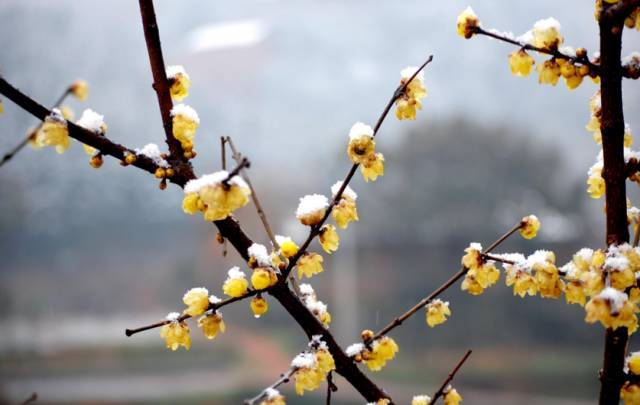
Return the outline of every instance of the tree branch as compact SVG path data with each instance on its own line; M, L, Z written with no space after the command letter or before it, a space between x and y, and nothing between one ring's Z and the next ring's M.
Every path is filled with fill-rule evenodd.
M173 103L170 94L170 84L166 72L165 63L163 57L160 39L159 31L154 8L153 0L139 0L139 3L147 49L154 82L152 86L156 92L160 109L167 144L170 152L169 161L176 161L182 163L178 165L172 163L172 166L179 166L181 170L192 172L191 164L184 156L184 151L179 141L174 137L172 127L171 111L173 107Z
M471 354L473 350L468 350L464 356L460 360L454 368L449 374L440 387L433 395L429 405L435 404L437 400L441 397L448 384L452 381L456 374Z
M298 250L297 254L292 257L287 267L283 273L285 279L295 266L297 262L306 251L313 240L319 233L321 228L331 214L334 207L339 203L346 188L353 177L359 165L360 164L353 164L343 181L342 185L334 197L326 210L325 214L321 221L316 225L311 227L308 237ZM407 87L412 81L433 59L433 55L430 55L427 59L414 73L406 82L397 87L378 119L373 129L373 137L375 137L393 105L403 94Z
M485 30L480 27L475 27L473 30L475 34L484 35L496 39L500 41L512 44L526 50L532 50L541 53L550 55L556 58L565 59L575 63L583 64L589 67L589 70L594 72L599 73L600 67L589 60L588 56L572 56L561 52L557 49L551 49L539 47L511 38L505 36L495 32Z
M607 19L613 23L621 24L627 16L628 16L633 12L635 8L640 7L640 0L622 0L617 3L613 4L603 11L601 18Z
M462 266L460 270L434 291L407 311L392 321L375 334L372 338L368 339L363 343L369 344L385 335L392 330L400 325L419 310L427 305L459 280L467 273L468 269ZM482 253L486 254L490 253L510 236L522 227L522 222L520 222L495 241L492 245Z
M618 19L601 17L599 22L601 62L601 100L602 108L601 125L604 166L602 174L605 181L606 197L606 245L621 244L629 241L626 202L626 168L623 151L624 145L624 120L622 98L621 50L622 30ZM627 329L621 327L614 330L606 329L603 367L601 371L601 387L599 401L601 405L619 403L620 389L624 381L623 367L628 338ZM611 12L612 7L603 2L604 14Z

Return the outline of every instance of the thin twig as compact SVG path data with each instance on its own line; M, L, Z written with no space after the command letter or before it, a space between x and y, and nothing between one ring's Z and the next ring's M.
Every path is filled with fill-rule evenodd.
M456 374L471 354L473 350L468 350L464 356L460 360L454 368L449 374L440 387L432 396L431 400L429 403L429 405L435 404L438 398L443 395L444 391L450 382L452 381Z
M38 396L36 392L33 392L30 396L23 401L22 400L21 405L24 405L29 404L36 401L38 398Z
M326 405L330 405L331 404L332 394L333 392L337 391L337 387L333 381L333 375L331 370L327 375L327 388L326 401Z
M243 170L242 174L251 192L251 197L259 217L275 251L279 251L280 247L275 237L275 235L269 222L265 211L263 208L261 203L249 177L247 172ZM229 146L232 152L232 158L238 162L242 160L242 154L237 149L233 141L229 135L223 140L223 145L225 141ZM289 276L289 281L295 293L299 296L301 295L298 282L291 273Z
M342 185L334 197L326 210L323 219L316 225L311 227L307 238L298 251L291 259L283 274L286 278L302 256L306 251L313 240L319 233L321 228L331 214L332 210L340 201L344 192L352 179L359 165L360 164L353 164L343 181ZM433 59L433 55L430 55L424 63L415 71L413 75L394 90L393 94L378 119L373 130L373 137L375 137L393 105L404 93L411 82Z
M514 265L515 261L502 258L502 257L485 253L482 253L481 256L486 260L490 260L499 262L507 264Z
M291 377L298 369L297 367L291 367L288 371L281 375L279 379L271 385L263 390L256 396L250 399L244 401L244 405L253 405L260 400L268 395L268 391L271 389L275 389L281 385L286 383L290 381Z
M568 60L574 63L582 64L588 66L590 71L597 73L599 72L600 67L589 60L588 56L574 56L563 53L556 49L552 49L539 47L501 35L495 32L485 30L480 27L475 27L473 30L474 33L487 36L501 41L515 45L523 49L536 51L536 52L550 55L556 58Z
M226 171L226 148L225 146L226 142L226 138L222 135L220 139L221 141L221 168ZM223 257L226 257L228 253L228 244L226 238L222 238L223 242Z
M10 160L32 140L35 135L42 125L41 123L32 131L16 146L9 152L5 154L0 162L0 167L2 166ZM52 108L58 108L70 93L70 86L65 89L65 91L59 97L54 104Z
M372 338L365 341L367 345L385 335L396 327L400 326L403 322L422 308L427 305L454 284L467 273L468 269L462 266L460 270L434 291L407 311L395 319L375 334ZM510 236L521 228L523 224L520 222L499 238L488 248L483 252L486 254L491 252Z
M209 304L208 310L215 311L227 305L244 299L266 291L264 290L253 290L249 289L243 296L229 298L225 300L219 302L215 304ZM158 322L148 325L132 329L126 329L125 334L129 337L140 332L148 330L157 328L170 323L172 321L166 320ZM181 322L192 317L193 316L186 314L182 314L177 320Z

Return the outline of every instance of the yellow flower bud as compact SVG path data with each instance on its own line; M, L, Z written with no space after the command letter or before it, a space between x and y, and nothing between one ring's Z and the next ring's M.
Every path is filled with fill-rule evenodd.
M277 282L277 277L273 269L265 267L259 267L254 269L251 279L252 285L254 289L259 290L263 290L271 286Z
M536 237L540 226L540 222L535 215L530 215L525 217L521 221L521 226L519 231L522 237L526 239L532 239Z
M250 306L255 318L258 318L267 313L269 306L267 301L261 296L256 296L251 300L250 305Z
M209 297L208 290L202 286L198 288L193 288L187 291L183 297L183 302L188 308L183 312L191 316L197 316L202 314L208 309L209 305Z
M226 327L222 315L217 312L211 314L209 310L207 313L198 319L198 327L200 327L207 338L211 340L215 338L219 332L225 333Z
M77 80L69 87L69 91L80 101L85 101L88 97L89 88L87 82L83 80Z
M457 34L467 39L471 38L474 34L476 28L480 26L480 22L478 18L475 14L471 7L467 7L457 18Z

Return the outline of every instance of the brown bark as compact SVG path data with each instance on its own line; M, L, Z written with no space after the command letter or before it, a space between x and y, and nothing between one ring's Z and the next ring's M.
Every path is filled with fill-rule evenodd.
M626 169L623 150L624 122L621 85L622 79L621 60L622 18L612 18L605 9L599 22L601 59L600 67L602 111L601 121L602 143L604 162L603 176L606 188L606 241L607 245L629 242L626 205ZM620 389L624 381L623 367L628 337L626 328L620 328L606 331L603 365L601 372L601 389L599 399L600 405L619 404Z

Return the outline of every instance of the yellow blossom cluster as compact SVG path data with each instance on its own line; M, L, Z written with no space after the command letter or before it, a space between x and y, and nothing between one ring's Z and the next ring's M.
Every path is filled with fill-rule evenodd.
M386 336L380 338L373 341L370 345L370 347L364 347L362 351L354 357L356 361L364 361L368 368L372 371L379 371L386 365L387 361L392 360L400 349L393 338ZM362 332L363 339L373 337L373 332L369 330L366 330Z
M178 349L182 345L185 349L189 350L191 346L191 341L189 333L189 327L184 320L179 320L179 313L174 312L167 315L167 319L168 323L162 326L160 330L160 336L165 339L166 347L174 351Z
M429 303L426 307L426 321L429 326L434 327L445 322L447 319L447 317L451 315L451 311L449 307L449 302L445 302L439 299L435 299Z
M335 369L335 362L326 345L320 338L320 336L314 336L310 345L309 351L303 352L294 358L291 365L295 370L292 376L295 382L295 390L298 395L303 395L305 391L313 391L319 388L320 384L326 379L327 374Z
M473 295L478 295L484 292L484 290L497 282L500 276L499 272L495 266L494 262L485 260L482 256L482 246L477 243L471 243L469 247L465 249L465 254L461 261L463 266L468 270L462 283L461 289Z
M191 83L189 76L183 66L177 65L167 66L166 69L167 79L169 80L170 88L170 94L172 99L179 102L188 96Z
M240 176L234 176L229 179L229 174L225 171L220 171L189 181L184 188L185 195L182 206L185 213L193 215L198 212L203 212L204 219L207 221L215 221L225 219L234 211L248 203L251 192L245 181Z
M347 150L348 155L351 161L355 164L359 164L363 177L366 182L370 180L375 181L380 176L384 175L384 156L380 153L375 153L375 142L373 129L368 125L358 122L352 126L349 135L350 139Z
M66 120L59 109L55 108L51 110L51 112L45 119L43 123L36 132L30 139L30 143L34 148L51 147L55 147L57 153L62 154L70 147L70 139Z
M417 67L407 67L401 71L401 79L400 86L406 86L405 90L396 102L396 117L400 120L415 120L416 116L416 111L422 109L422 105L421 100L427 96L427 91L424 84L424 75L422 71L413 76L416 73ZM409 81L413 77L413 78L409 83Z

